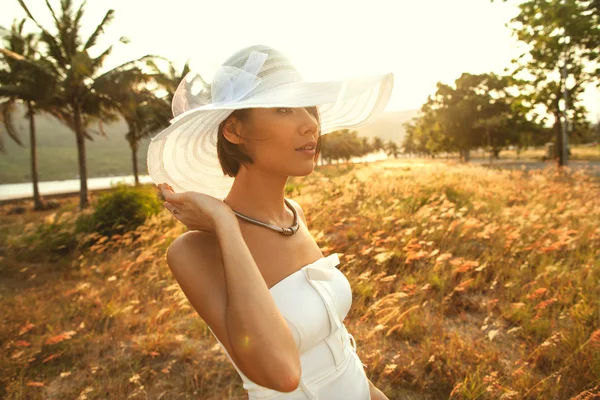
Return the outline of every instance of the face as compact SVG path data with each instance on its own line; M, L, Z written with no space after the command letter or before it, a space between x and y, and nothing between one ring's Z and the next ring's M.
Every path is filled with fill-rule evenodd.
M243 142L247 152L254 161L248 168L258 168L289 176L304 176L309 174L314 170L315 162L316 143L319 137L320 126L316 116L316 107L298 108L279 107L275 108L251 108L244 119L235 121L231 127L241 134L242 139L232 140L234 143ZM313 140L314 148L312 152L296 150L300 147ZM231 135L226 135L229 139Z

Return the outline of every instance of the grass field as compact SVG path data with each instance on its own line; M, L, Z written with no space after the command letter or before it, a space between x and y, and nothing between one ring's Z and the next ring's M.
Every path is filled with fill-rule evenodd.
M319 168L309 176L291 178L286 190L304 208L309 228L325 256L337 252L341 262L338 268L349 278L353 292L353 304L345 322L371 380L391 399L593 399L600 394L600 181L581 172L558 172L552 167L537 171L494 170L472 165L448 165L441 162L412 159ZM0 295L0 306L3 311L0 397L11 399L185 399L242 399L246 397L238 376L202 320L189 305L166 265L165 252L171 241L185 230L166 210L133 232L121 236L97 238L90 251L61 254L49 240L61 234L69 235L77 208L77 197L64 199L60 211L42 214L6 215L10 204L0 210ZM55 225L52 235L33 244L27 241L40 224Z

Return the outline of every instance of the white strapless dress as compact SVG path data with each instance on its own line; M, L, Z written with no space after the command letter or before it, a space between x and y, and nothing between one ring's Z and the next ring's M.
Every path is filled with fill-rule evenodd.
M247 391L249 400L261 399L302 400L307 399L330 400L370 400L369 382L365 372L364 366L356 353L356 344L352 335L348 333L343 321L350 309L352 302L352 294L349 282L345 276L337 267L340 263L336 253L323 257L293 273L277 283L269 290L286 321L293 335L300 354L302 374L299 386L294 392L281 392L258 385L245 376L232 360L226 349L212 332L215 338L243 381L243 386Z

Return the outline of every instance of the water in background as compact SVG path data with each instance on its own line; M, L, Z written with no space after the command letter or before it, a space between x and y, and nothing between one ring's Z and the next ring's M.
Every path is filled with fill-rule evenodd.
M49 181L39 182L39 191L42 196L46 195L76 192L80 191L80 183L79 179L69 179L71 180L53 181ZM0 200L27 198L33 196L33 188L32 183L20 183L16 184L6 184L0 185ZM134 181L134 175L129 176L115 177L87 178L88 190L92 190L109 188L118 182L122 182L133 185ZM152 182L148 175L139 176L140 183L148 183Z
M79 179L71 179L69 180L39 182L39 190L42 196L46 195L78 192L80 188L80 183ZM33 195L33 187L31 182L26 183L8 184L0 184L0 200L31 198ZM88 190L104 189L109 188L118 182L122 182L133 185L134 181L133 175L128 176L92 178L88 178ZM371 162L388 158L389 157L383 152L369 154L363 157L353 157L350 162ZM139 175L140 183L152 183L149 175Z

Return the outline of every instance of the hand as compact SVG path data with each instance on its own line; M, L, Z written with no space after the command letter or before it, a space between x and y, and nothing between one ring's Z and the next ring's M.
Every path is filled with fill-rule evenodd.
M235 215L231 209L227 204L220 200L208 195L196 192L191 192L175 193L170 185L162 183L157 186L161 191L162 195L166 199L164 206L181 222L190 230L197 230L209 232L215 232L219 220L224 217L233 216L233 220L236 220Z

